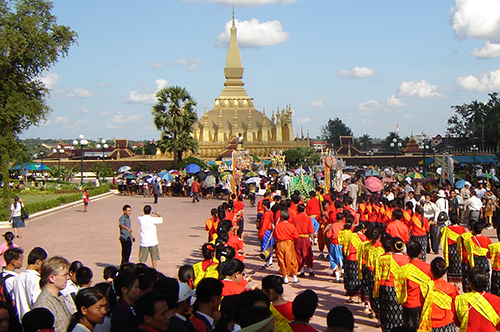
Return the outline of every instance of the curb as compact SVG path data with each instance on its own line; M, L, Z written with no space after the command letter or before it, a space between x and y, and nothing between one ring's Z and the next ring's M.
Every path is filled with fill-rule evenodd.
M31 214L29 219L25 223L28 224L34 220L44 216L48 215L82 204L81 200L80 200L62 205L56 207L41 211ZM105 198L112 195L118 194L117 190L112 189L108 192L91 197L92 200L97 200ZM12 224L8 221L0 221L0 228L12 228Z

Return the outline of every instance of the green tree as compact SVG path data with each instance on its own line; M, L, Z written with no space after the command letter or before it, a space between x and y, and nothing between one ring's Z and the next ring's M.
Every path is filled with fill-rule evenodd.
M68 27L56 24L56 17L51 14L52 2L44 0L0 0L0 147L0 171L4 179L8 179L9 163L17 153L15 148L22 146L17 136L33 125L38 125L41 121L46 119L51 110L46 101L49 92L40 79L40 74L51 67L61 57L67 55L69 48L76 40L77 34ZM3 186L3 204L7 206L10 195L9 186Z
M363 135L356 140L359 142L360 146L363 151L367 151L371 145L373 140L371 136L369 134L365 134Z
M182 159L182 152L179 148L179 137L181 133L192 133L194 128L194 124L197 119L196 115L193 110L196 103L184 87L177 86L170 86L160 90L156 93L157 103L153 107L152 113L154 117L154 123L157 129L162 131L163 133L170 134L170 139L172 142L172 149L174 156L174 167L178 168L179 154Z
M390 144L393 143L393 139L395 138L397 139L397 143L395 144L401 143L401 145L402 145L400 149L404 149L410 139L410 137L403 137L405 138L400 137L395 133L397 132L390 132L388 136L384 139L382 140L381 145L384 150L390 152L394 152L394 147L391 147Z
M194 155L198 150L198 143L196 139L190 134L185 132L183 132L178 135L177 142L177 149L178 163L182 162L182 156L184 152L191 151ZM161 139L157 143L158 147L162 153L168 152L173 153L174 151L174 146L173 133L163 132Z
M340 136L352 136L353 134L351 129L346 125L342 122L343 121L336 116L333 120L329 119L326 125L322 126L321 129L322 138L326 140L331 147L336 148L340 147Z
M311 147L297 147L295 148L286 150L283 152L286 157L286 162L290 167L311 166L317 164L322 157Z

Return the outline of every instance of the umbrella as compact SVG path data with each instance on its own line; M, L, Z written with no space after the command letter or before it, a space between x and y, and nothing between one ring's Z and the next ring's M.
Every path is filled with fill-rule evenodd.
M260 170L256 173L258 173L258 175L263 176L267 176L267 174L265 170Z
M383 177L382 182L386 183L390 183L394 182L394 180L390 178L384 178Z
M370 177L365 180L365 187L372 192L376 192L380 191L383 187L383 183L382 182L379 178L374 177Z
M347 174L342 174L342 181L344 181L351 178L351 176Z
M280 173L275 169L270 169L269 172L270 175L277 175Z
M261 178L259 177L252 177L250 178L244 182L248 184L252 183L259 184L260 184L261 180Z
M302 173L303 174L307 172L303 169L301 168L299 168L295 170L294 173L298 175Z
M163 172L158 173L158 176L161 178L163 178L164 175L169 173L165 171L161 171Z
M140 176L137 178L142 179L152 178L152 175L150 174L145 173L140 175L138 175Z
M215 187L216 183L216 180L214 176L212 175L208 175L205 179L203 183L203 184L206 188L210 188Z
M216 171L209 171L208 173L209 177L211 175L215 177L219 177L221 173Z
M254 172L251 171L245 174L245 175L247 178L256 177L258 176L258 174Z
M411 172L413 173L409 173L407 176L413 179L424 179L423 175L417 172Z
M481 174L476 178L481 179L490 179L496 182L498 182L499 181L497 177L491 174L487 174L483 173Z
M128 174L123 177L126 179L135 179L138 177L133 174Z
M222 173L220 176L220 179L224 181L226 180L230 173L224 172L226 173Z
M353 167L349 167L345 166L347 167L343 167L343 171L346 172L354 172L357 170Z
M365 176L379 176L379 174L376 170L372 169L373 170L368 170L365 172Z
M397 173L396 175L395 173L395 179L398 181L403 181L405 179L405 175L401 173Z
M203 172L199 171L201 172L198 172L195 174L196 178L200 180L200 181L204 181L206 179L207 175L207 173Z
M192 163L193 164L188 164L185 169L187 173L192 174L193 174L197 173L201 171L201 167L199 165Z
M161 174L161 178L166 181L173 181L174 178L173 175L167 172L165 172L162 176Z
M455 183L455 187L458 189L460 189L464 188L466 181L464 180L460 180Z
M123 166L118 169L118 173L122 173L128 171L132 169L130 166Z
M169 173L173 175L180 175L180 171L176 170L170 170Z

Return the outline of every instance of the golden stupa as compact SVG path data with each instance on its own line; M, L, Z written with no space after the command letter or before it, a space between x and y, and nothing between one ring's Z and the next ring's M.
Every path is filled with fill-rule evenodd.
M233 11L232 25L230 29L230 41L224 70L226 81L219 97L215 99L214 108L204 113L196 123L193 135L199 141L199 157L206 159L218 159L230 157L231 153L236 147L236 138L242 136L244 141L244 148L254 155L260 158L268 158L274 152L282 151L299 146L309 146L309 139L294 140L291 105L287 105L285 109L277 109L276 113L272 112L271 120L266 116L265 109L261 112L254 108L254 100L248 96L247 92L243 87L243 70L241 56L237 40L237 33Z

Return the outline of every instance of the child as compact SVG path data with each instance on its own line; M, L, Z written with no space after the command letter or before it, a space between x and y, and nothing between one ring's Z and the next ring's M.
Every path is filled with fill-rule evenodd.
M218 261L214 260L215 246L211 243L205 243L202 247L202 253L204 260L197 263L193 265L194 275L194 287L196 288L198 284L201 280L205 278L210 277L218 279L219 275L218 268Z
M211 209L211 217L205 221L205 230L208 231L208 242L214 240L214 235L217 231L218 224L219 222L217 216L218 211L216 208L212 208L214 209Z
M278 260L278 262L285 284L289 284L288 277L291 273L294 283L300 282L297 277L298 267L295 250L294 241L300 237L294 225L288 222L289 214L287 210L282 210L280 216L280 220L277 224L274 231L274 237L276 241L276 253Z

